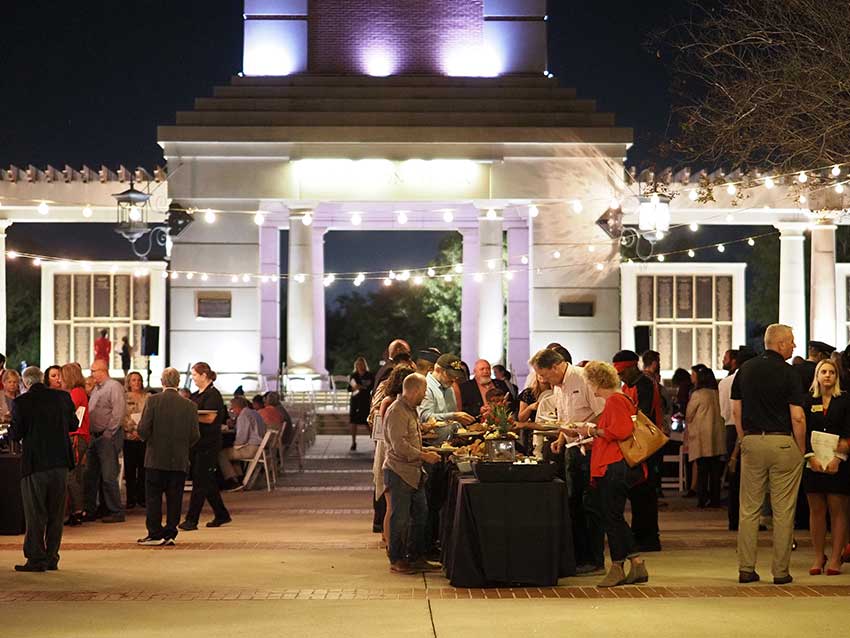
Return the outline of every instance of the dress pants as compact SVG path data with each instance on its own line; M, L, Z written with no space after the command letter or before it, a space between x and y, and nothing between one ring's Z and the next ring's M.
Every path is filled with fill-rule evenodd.
M425 536L425 528L428 511L428 506L424 488L421 481L417 489L411 486L392 470L386 469L384 473L384 480L392 502L392 511L389 523L388 553L391 564L405 559L413 561L423 557L426 549Z
M218 466L218 450L214 449L193 450L191 457L192 489L189 507L186 516L186 520L197 524L205 501L209 502L213 510L215 518L220 520L230 518L229 513L223 502L219 489L216 474Z
M162 538L173 539L177 537L182 507L182 500L186 473L181 471L175 471L146 468L145 476L146 512L146 527L151 538ZM166 505L166 525L162 526L162 498L164 494Z
M736 464L734 473L727 468L728 496L728 527L730 531L737 531L739 524L740 475L740 457ZM726 425L726 445L727 459L731 459L737 439L737 432L734 425Z
M37 472L21 478L21 491L26 524L26 531L23 550L28 563L45 566L58 564L60 547L63 529L68 468L55 468Z
M648 475L646 480L636 485L629 490L629 496L632 514L631 527L636 544L641 551L657 551L661 550L658 520L658 513L657 480L655 468L649 459L647 463Z
M741 471L740 514L737 551L740 571L749 572L755 571L757 555L758 528L765 494L769 494L773 515L773 554L772 573L775 579L788 575L793 538L795 508L803 467L803 456L793 436L752 434L744 437L741 447Z
M123 445L124 457L124 476L126 487L126 501L128 506L145 503L145 472L144 461L146 445L144 441L130 440L125 440Z
M590 497L590 452L583 456L578 448L570 448L566 453L568 484L568 504L571 520L576 565L604 566L604 533L602 529L602 520Z
M595 479L595 486L596 508L602 517L604 531L607 537L612 562L620 563L629 558L639 553L632 532L624 516L625 503L629 492L628 476L636 473L641 467L629 468L624 460L606 466L606 475ZM654 485L648 485L654 493ZM644 481L641 485L647 485L648 481Z
M718 507L720 503L721 487L721 482L723 470L723 461L721 456L714 456L712 457L702 457L697 460L698 474L697 483L698 505L700 507L711 506Z
M87 454L87 464L85 477L86 489L86 512L91 513L96 513L99 484L102 484L102 504L110 515L124 515L124 509L121 504L120 493L118 482L119 466L119 452L123 449L124 432L119 427L109 439L106 435L96 436L92 435Z

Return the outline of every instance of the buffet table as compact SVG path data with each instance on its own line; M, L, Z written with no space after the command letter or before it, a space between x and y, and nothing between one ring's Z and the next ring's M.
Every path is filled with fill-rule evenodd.
M453 473L450 479L448 498L443 510L441 533L443 563L451 585L458 587L486 587L520 585L555 586L559 578L575 574L572 535L564 483L561 479L548 482L482 483L474 478Z
M22 472L22 456L14 454L0 454L0 535L15 535L24 533L25 525L20 483Z

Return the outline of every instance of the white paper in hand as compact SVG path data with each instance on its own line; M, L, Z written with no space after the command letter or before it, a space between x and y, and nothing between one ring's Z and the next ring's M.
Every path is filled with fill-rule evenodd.
M85 406L81 406L77 408L75 413L78 420L79 425L81 426L83 421L84 416L86 412L86 410Z
M839 443L839 439L838 435L817 431L813 431L811 435L811 443L813 452L823 468L829 464L835 456L835 451Z

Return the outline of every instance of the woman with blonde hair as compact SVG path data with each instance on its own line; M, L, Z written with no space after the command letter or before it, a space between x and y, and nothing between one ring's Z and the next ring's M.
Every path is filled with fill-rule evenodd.
M7 423L11 421L11 411L12 403L18 395L20 391L20 375L15 369L4 369L2 376L2 388L0 388L0 422Z
M847 462L847 454L850 450L850 403L841 389L840 370L831 359L819 361L815 371L815 377L804 407L807 427L806 448L808 462L803 473L803 484L810 510L810 529L815 561L810 569L810 575L820 575L826 566L826 575L839 575L841 567L841 552L847 542L848 526L848 504L850 500L850 467ZM812 437L814 432L824 432L839 437L832 459L823 464L815 455L812 448ZM832 525L832 551L828 560L825 551L827 511Z
M84 408L83 416L77 430L70 435L75 465L74 469L69 472L67 486L69 501L69 517L65 524L73 526L81 525L84 518L84 479L90 434L88 402L88 396L85 389L85 380L79 366L71 363L61 366L60 371L63 389L69 393L76 409Z
M358 356L354 362L353 370L349 378L350 404L350 422L352 442L350 450L355 451L358 426L368 424L367 420L369 415L371 404L371 394L373 389L375 377L369 370L368 363L364 357Z
M631 399L622 392L620 379L616 369L610 364L599 361L591 361L584 368L586 381L593 390L595 395L606 402L596 425L582 424L565 430L568 436L593 436L590 467L591 487L591 497L607 538L612 564L606 576L597 586L607 587L648 582L649 576L645 565L636 547L632 532L624 516L625 504L631 487L645 480L647 475L645 464L630 468L624 459L618 443L632 436L637 408ZM630 573L626 575L623 565L626 560L630 560Z

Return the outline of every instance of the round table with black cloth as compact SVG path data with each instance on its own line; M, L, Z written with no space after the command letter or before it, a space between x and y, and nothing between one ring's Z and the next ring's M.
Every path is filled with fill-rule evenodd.
M25 533L25 522L21 489L22 469L22 456L17 454L0 454L0 534L7 535L17 535Z
M850 400L846 394L831 398L828 410L824 413L822 398L809 397L804 407L807 427L806 438L806 451L811 452L811 436L813 431L820 431L837 435L842 438L850 438ZM803 475L803 488L806 493L843 494L850 494L850 461L842 461L836 474L817 472L805 467Z

